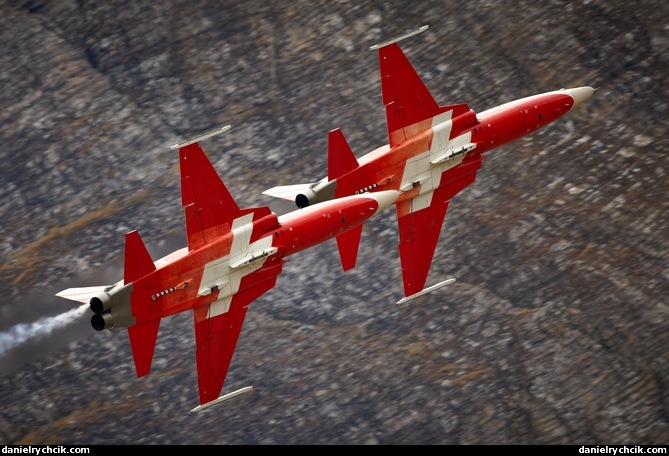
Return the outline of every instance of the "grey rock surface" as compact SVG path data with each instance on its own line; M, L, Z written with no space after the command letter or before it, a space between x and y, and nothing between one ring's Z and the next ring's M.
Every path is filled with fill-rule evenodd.
M187 412L198 403L191 315L178 315L163 321L151 375L137 380L124 331L94 333L83 314L63 337L15 348L0 363L0 442L20 444L666 444L669 439L669 138L669 8L663 1L501 2L384 1L202 2L8 1L0 5L0 135L0 276L0 334L9 334L14 324L56 314L72 307L53 294L71 286L112 283L119 279L124 232L137 228L155 255L184 245L177 156L167 146L217 126L232 124L232 131L202 144L241 206L269 205L282 212L293 209L260 194L271 186L314 181L326 174L327 131L341 127L357 157L387 142L376 55L369 46L426 23L430 30L403 43L405 52L440 104L466 102L477 112L529 94L582 85L599 87L593 98L548 128L489 153L475 183L452 199L427 284L455 275L457 283L399 308L393 304L402 296L395 214L390 209L365 225L357 269L342 273L334 241L290 257L275 288L251 305L226 383L226 390L254 384L255 392L193 416Z

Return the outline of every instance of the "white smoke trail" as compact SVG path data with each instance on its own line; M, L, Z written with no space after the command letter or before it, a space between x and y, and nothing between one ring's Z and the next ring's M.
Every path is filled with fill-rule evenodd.
M57 329L67 325L82 315L89 308L89 304L84 304L79 307L51 317L42 317L31 323L21 323L14 326L8 330L0 333L0 357L9 350L22 344L29 339L37 336L46 335Z

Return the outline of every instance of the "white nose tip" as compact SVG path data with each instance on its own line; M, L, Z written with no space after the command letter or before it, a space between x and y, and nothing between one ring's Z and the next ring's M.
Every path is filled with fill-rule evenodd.
M372 193L368 193L364 195L374 199L378 202L379 206L377 212L382 210L395 203L399 196L399 192L394 190L386 190Z
M590 98L591 98L595 91L595 89L588 86L581 87L568 89L564 90L568 94L573 98L574 102L572 109L576 107Z

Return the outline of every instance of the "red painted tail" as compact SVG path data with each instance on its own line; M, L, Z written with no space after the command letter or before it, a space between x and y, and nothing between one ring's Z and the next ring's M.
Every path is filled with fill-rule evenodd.
M152 272L156 269L155 265L138 232L136 230L126 234L125 245L124 268L124 282L126 285L136 281Z
M344 136L340 129L336 129L329 132L328 139L328 180L332 181L337 179L343 175L355 169L359 166L358 162Z
M144 284L150 279L146 277L157 269L137 230L126 234L125 247L124 270L124 281L126 285L132 283L133 287L131 294L131 310L134 317L139 323L128 327L128 333L134 361L138 377L144 376L149 373L155 348L160 322L160 316L153 319L149 308L150 296L144 292L147 288Z
M336 240L342 264L343 270L346 271L354 268L356 263L361 237L363 225L361 224L337 236Z

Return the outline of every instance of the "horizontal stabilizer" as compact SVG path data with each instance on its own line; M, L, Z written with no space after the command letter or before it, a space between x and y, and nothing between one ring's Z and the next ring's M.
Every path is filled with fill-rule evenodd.
M159 327L160 321L159 319L128 327L128 333L137 375L139 377L143 377L149 373L155 348Z
M336 240L342 264L343 270L346 271L354 268L356 263L359 248L363 225L361 224L347 231L337 235Z
M125 243L124 268L124 283L127 285L147 275L156 269L155 265L146 247L137 231L133 231L126 234Z
M332 181L337 179L343 175L355 169L359 166L357 160L343 134L340 129L336 129L329 132L328 139L328 181Z

